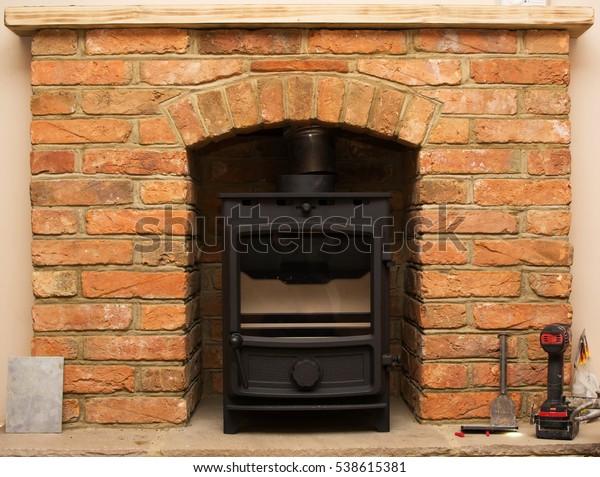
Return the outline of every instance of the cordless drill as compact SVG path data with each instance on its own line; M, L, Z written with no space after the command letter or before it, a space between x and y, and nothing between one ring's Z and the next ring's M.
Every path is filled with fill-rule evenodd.
M567 326L560 324L552 324L544 327L540 335L540 343L543 350L548 353L548 379L547 398L535 417L536 437L546 439L572 440L577 435L579 428L579 422L571 418L573 410L566 402L563 395L563 377L564 353L567 349L570 341L570 334Z

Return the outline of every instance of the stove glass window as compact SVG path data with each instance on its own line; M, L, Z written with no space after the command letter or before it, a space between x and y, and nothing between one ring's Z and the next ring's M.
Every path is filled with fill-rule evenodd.
M263 336L341 336L370 334L372 329L371 302L372 237L368 234L321 230L308 232L296 231L240 234L237 242L240 264L240 303L241 329L245 334Z

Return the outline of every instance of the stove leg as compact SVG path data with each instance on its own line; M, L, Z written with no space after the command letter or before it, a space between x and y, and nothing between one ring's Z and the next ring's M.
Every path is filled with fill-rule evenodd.
M236 434L239 430L241 418L237 412L224 408L223 419L223 430L224 434Z
M390 417L389 406L381 410L373 411L373 416L376 429L379 432L390 432Z

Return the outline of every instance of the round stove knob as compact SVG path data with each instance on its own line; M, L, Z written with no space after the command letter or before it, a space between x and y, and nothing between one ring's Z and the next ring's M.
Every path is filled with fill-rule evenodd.
M291 369L291 377L293 381L299 389L304 391L312 389L321 381L322 375L322 371L320 365L316 360L309 358L303 358L295 361Z
M304 202L300 207L301 210L304 215L309 215L311 212L313 207L312 206L309 202Z

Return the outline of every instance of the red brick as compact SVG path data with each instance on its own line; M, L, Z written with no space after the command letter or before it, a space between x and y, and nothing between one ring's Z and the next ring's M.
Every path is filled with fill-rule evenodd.
M35 337L32 339L31 350L32 356L61 356L67 359L76 359L79 353L78 351L79 345L77 339L72 337Z
M42 298L75 296L77 293L77 273L74 271L68 271L34 271L32 283L33 287L33 292L36 297Z
M529 329L527 328L540 329L548 324L557 323L570 324L572 316L571 305L564 303L553 303L549 304L531 303L520 303L500 304L488 303L488 304L476 304L473 311L475 324L479 329Z
M173 336L163 335L159 336L145 335L143 336L90 336L84 338L84 357L89 360L112 360L135 361L147 360L154 361L184 361L187 356L185 335Z
M31 123L31 140L33 144L76 144L99 143L123 143L127 142L132 131L132 127L131 123L125 120L115 119L68 119L64 120L36 120Z
M194 223L194 215L192 211L185 210L159 209L93 209L86 213L86 232L93 235L100 234L153 234L183 235L191 233Z
M75 157L74 152L70 151L50 150L52 151L32 151L30 154L30 166L32 174L48 173L53 174L57 174L73 172L74 170Z
M570 297L572 282L572 277L570 273L531 273L528 275L529 281L529 285L536 295L543 297L563 298Z
M264 124L275 124L283 122L285 120L285 116L283 94L284 86L282 80L277 78L273 79L269 78L270 79L258 79L258 85L259 109Z
M464 304L446 303L422 303L411 300L406 300L406 314L421 327L425 329L459 328L467 324L466 313L466 308Z
M375 54L379 53L390 54L404 54L407 52L406 39L406 32L397 30L312 30L309 35L308 42L308 53L358 54Z
M31 65L31 81L32 85L124 85L129 83L132 77L132 69L131 64L120 60L68 60L64 61L46 60L33 61Z
M133 260L133 244L131 241L115 240L98 240L82 239L80 240L34 240L32 243L32 258L33 264L38 266L59 265L82 265L105 264L130 264Z
M414 43L416 51L436 52L445 53L516 53L517 47L517 43L516 32L507 30L488 30L466 29L422 29L416 31L414 38Z
M133 392L135 389L135 383L134 368L129 366L92 366L66 365L64 368L64 392L68 393L83 394L88 393L93 394L108 393L112 393L120 391Z
M346 105L343 122L346 124L362 128L366 126L369 119L369 115L374 97L375 93L375 88L370 84L353 81L347 85L345 101Z
M419 170L419 174L479 174L502 173L514 173L519 171L520 163L520 154L518 150L508 149L425 149L420 151L418 158Z
M208 136L212 138L224 135L233 129L233 125L229 116L228 108L223 94L219 91L211 91L197 95L197 101L201 117L202 117Z
M88 423L107 424L135 424L158 423L183 424L187 418L187 405L185 399L173 397L111 397L109 398L91 398L86 401L86 418Z
M446 265L454 264L455 265L467 263L467 249L461 244L456 244L449 240L437 240L421 239L419 242L419 250L411 254L411 260L416 263L431 265L433 264Z
M558 266L562 265L567 266L572 264L572 248L569 242L553 240L531 239L515 239L511 240L483 240L475 241L475 245L472 264L480 266L532 265Z
M222 321L219 316L215 319L203 319L203 324L205 327L204 334L206 342L218 343L222 342Z
M189 146L199 143L206 139L208 135L190 98L184 96L184 98L168 106L168 110L171 117L185 144Z
M51 29L37 31L33 36L31 46L31 52L33 56L42 55L72 55L77 52L78 34L75 30Z
M82 171L87 174L101 173L112 174L151 175L159 174L184 175L187 171L187 154L185 150L154 150L145 148L143 149L92 149L84 152L82 162Z
M188 320L187 315L188 311L186 305L143 305L141 310L141 329L146 330L174 330L181 329L186 326Z
M507 374L506 372L507 385L511 387L516 386L535 386L546 385L547 379L547 366L539 364L519 363L507 365ZM495 387L499 386L500 378L499 379L500 369L498 364L479 363L473 364L473 381L476 386L486 386Z
M31 186L31 200L33 205L41 206L70 205L80 205L125 204L131 203L133 199L132 183L128 180L78 179L61 179L57 180L32 181Z
M428 271L418 272L417 277L419 288L418 293L424 298L476 297L511 297L520 295L521 273L514 271L457 271L444 272L436 271Z
M192 190L191 189L191 183L186 180L148 180L140 183L140 199L145 204L185 204L190 202Z
M529 174L536 175L568 175L571 171L571 155L569 149L551 149L547 150L534 150L527 153L528 170Z
M469 142L470 126L470 120L466 118L455 118L442 117L438 121L429 135L428 142L432 144L465 144Z
M400 332L398 333L401 337L404 348L412 354L417 355L420 357L422 356L421 352L423 340L424 336L420 330L415 327L407 321L402 321L399 323L400 327Z
M377 94L373 104L373 109L370 121L370 125L369 129L386 137L394 137L397 129L400 116L406 98L406 94L399 91L384 89Z
M570 37L567 31L559 30L526 30L524 37L524 51L528 53L548 53L567 54L569 50Z
M187 272L164 272L108 271L84 271L82 275L82 284L83 296L91 298L145 298L149 299L168 298L187 298L189 291L189 277Z
M141 390L149 392L170 392L183 391L187 388L188 384L184 367L155 367L151 368L144 368L141 373Z
M222 269L220 268L216 268L218 269L213 270L210 275L210 280L213 288L217 290L221 290L222 288Z
M570 211L564 210L532 210L527 212L526 221L526 226L527 232L542 235L568 235L570 230L571 216Z
M189 42L187 30L170 28L132 28L116 29L100 29L87 31L85 44L86 54L91 55L136 54L143 54L154 53L158 54L171 53L186 53Z
M141 248L141 262L143 265L156 266L163 266L170 265L182 267L191 266L194 264L195 256L194 252L199 248L194 249L193 242L184 240L163 240L158 243L154 242L149 247Z
M358 72L410 86L437 85L453 85L460 84L462 77L461 65L459 60L448 59L367 59L357 61L357 68Z
M415 227L414 231L418 233L444 233L448 232L474 234L475 233L498 234L516 234L518 231L518 216L510 212L491 210L438 210L426 209L418 212L411 221L411 225Z
M75 422L79 419L81 410L79 405L79 401L76 399L63 399L62 420L63 423L68 423Z
M569 64L569 60L546 59L500 58L494 59L476 59L471 61L471 76L475 82L479 83L514 84L533 84L535 85L550 84L568 85L570 79Z
M140 72L141 82L153 85L195 85L209 83L221 79L233 77L241 74L243 65L242 60L232 59L212 59L192 60L174 59L172 60L166 60L144 61L140 63Z
M208 383L204 385L206 385L208 389L207 392L210 393L223 394L223 372L216 372L212 371L206 373Z
M414 145L421 145L430 126L436 107L434 102L419 96L413 96L402 116L398 132L398 138L401 142L405 142Z
M497 396L497 393L491 392L476 392L456 393L456 391L448 393L428 393L419 401L417 413L420 418L427 420L460 419L481 419L489 417L490 402Z
M467 184L464 180L450 179L423 179L417 182L416 191L416 202L420 204L432 204L463 203L467 203Z
M344 102L344 94L345 88L343 79L332 77L327 77L318 80L317 85L318 98L317 101L317 118L322 121L336 124L339 122Z
M424 388L439 389L458 389L467 387L467 366L463 364L450 364L424 363L421 368L419 378L420 383Z
M83 91L82 96L82 110L89 115L104 114L143 115L158 114L160 111L160 104L178 95L178 91L171 91L162 89L150 89L148 90L99 90Z
M204 30L197 31L198 53L205 54L225 55L230 54L246 54L267 55L300 53L301 43L301 30L295 29L268 29L250 30L230 29Z
M482 143L547 143L568 144L570 141L571 131L570 124L567 120L549 119L476 119L474 127L474 136L476 141Z
M570 108L570 98L567 92L563 90L552 90L532 89L524 92L525 111L529 114L548 115L565 115L569 114Z
M188 368L188 372L192 368L197 368L197 371L200 371L201 363L201 352L200 345L203 344L202 338L203 332L203 325L201 317L197 316L195 322L188 328L187 333L188 341L187 350L192 354L185 363Z
M433 90L422 93L428 96L442 102L442 113L447 114L461 114L480 115L484 114L503 115L513 115L517 113L518 109L518 95L517 90L511 89L451 89L437 88Z
M423 358L427 360L442 359L488 358L495 358L499 356L499 340L496 335L482 334L452 333L454 334L433 334L423 336L423 345L422 352ZM507 342L507 353L508 357L512 357L516 356L517 350L517 343L516 339L509 339Z
M309 120L313 115L313 108L315 85L313 79L308 76L291 76L286 80L287 90L287 105L288 119L295 121L302 121Z
M245 82L225 88L226 95L235 128L240 129L250 128L255 126L261 122L259 116L254 88L251 83Z
M177 144L178 140L175 133L172 128L171 124L165 118L159 117L161 118L143 118L139 120L139 143L143 145L164 144Z
M132 305L118 304L42 304L34 306L32 310L34 330L41 332L50 331L115 330L126 330L132 325Z
M500 179L484 179L475 181L474 188L474 199L477 204L484 205L568 205L571 201L571 191L569 181L560 179L544 180Z
M547 387L547 380L548 376L547 369L547 361L544 363L519 363L509 367L507 381L509 386L531 386L535 385L540 386ZM563 370L563 377L565 388L568 389L571 382L571 378L572 368L566 363Z
M202 316L217 316L222 315L222 294L219 292L210 293L210 292L203 293L200 305L200 312Z
M69 210L43 209L33 209L31 213L32 215L32 230L33 234L48 235L69 234L73 234L77 232L77 215L75 211Z
M31 99L31 111L33 115L50 115L55 114L59 115L66 114L71 114L75 112L75 93L68 91L39 91L34 93Z
M347 62L342 60L310 59L305 60L273 59L255 60L251 62L251 71L256 72L305 72L309 71L314 72L328 72L347 73L349 69Z
M205 344L202 348L202 360L204 369L222 369L223 365L222 354L223 356L222 347L220 344Z

